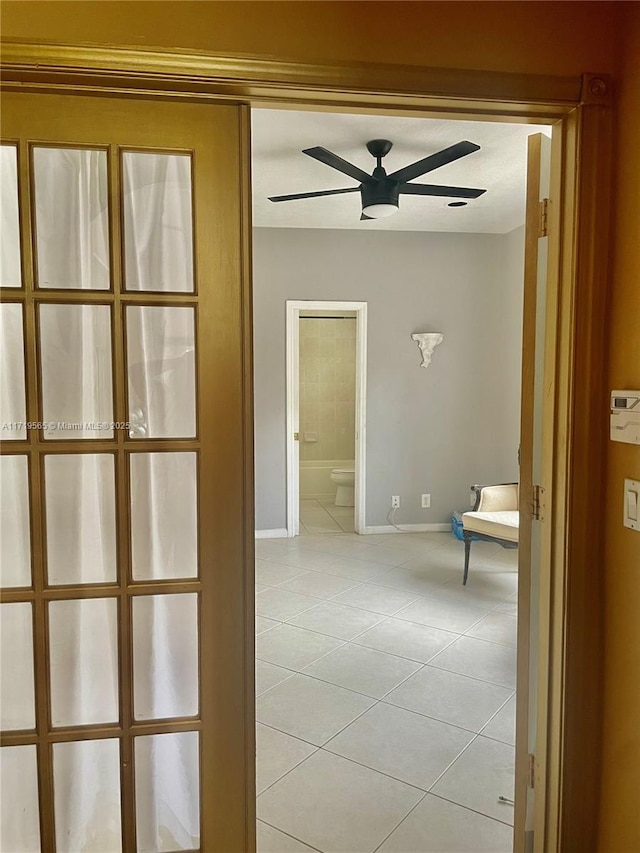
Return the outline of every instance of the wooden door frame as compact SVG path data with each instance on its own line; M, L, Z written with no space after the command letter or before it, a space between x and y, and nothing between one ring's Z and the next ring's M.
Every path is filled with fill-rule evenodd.
M606 74L563 77L367 64L319 65L181 51L61 45L9 40L2 45L3 86L12 90L198 100L356 112L368 112L554 125L552 183L551 230L548 293L546 363L553 380L545 393L544 430L549 440L544 453L545 516L543 541L551 562L543 585L547 603L544 627L546 643L542 663L546 741L537 759L535 785L545 802L536 824L535 850L591 851L595 846L600 767L602 638L601 592L603 532L592 521L601 509L606 435L605 332L612 140L611 82ZM249 120L247 111L240 161L243 167L243 303L245 434L245 628L246 646L244 715L238 714L238 726L245 730L244 785L220 786L221 797L241 797L243 817L230 837L239 838L238 853L255 849L253 633L253 551L251 311L250 275L251 223Z

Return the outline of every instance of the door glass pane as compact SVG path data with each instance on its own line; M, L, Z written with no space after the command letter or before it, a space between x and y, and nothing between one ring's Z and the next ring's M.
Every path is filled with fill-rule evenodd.
M103 151L81 149L34 147L33 160L35 195L35 219L38 287L57 288L110 289L107 154Z
M40 306L40 329L41 341L40 354L42 378L43 417L47 425L44 431L45 437L51 439L109 438L113 436L112 364L111 353L111 319L109 305L93 305L45 304Z
M135 453L130 456L132 555L132 571L134 580L197 577L197 492L196 469L197 455L193 453Z
M130 306L127 310L127 342L130 436L135 437L194 437L196 412L195 399L195 353L194 308L186 307Z
M26 417L23 324L22 307L18 303L2 303L0 307L0 440L25 439L27 435L25 422Z
M112 722L118 720L118 670L117 603L115 599L57 600L49 604L49 613L52 722L54 726L65 726Z
M27 587L31 585L29 507L28 466L27 457L22 455L2 455L0 459L0 587Z
M121 841L119 744L117 739L56 743L53 747L55 820L57 853L79 853L84 850L98 853L117 853L122 850Z
M2 603L0 607L0 686L0 729L5 730L34 729L35 725L33 642L32 617L32 608L30 603Z
M193 292L193 240L192 217L191 155L127 152L123 154L125 277L127 290L178 292Z
M184 732L138 737L135 743L135 775L137 834L137 850L141 853L163 853L169 851L198 849L200 840L199 820L199 736L197 732Z
M111 454L57 455L45 456L45 488L48 578L50 584L108 583L116 581L116 539L114 458Z
M0 243L0 287L21 287L21 262L19 225L17 147L11 145L1 145L0 150L0 228L2 236Z
M190 716L198 714L198 638L197 593L138 596L133 599L133 642L134 712L136 720Z
M31 745L3 747L0 750L0 813L2 817L0 824L0 850L9 853L40 853L39 819L36 746Z

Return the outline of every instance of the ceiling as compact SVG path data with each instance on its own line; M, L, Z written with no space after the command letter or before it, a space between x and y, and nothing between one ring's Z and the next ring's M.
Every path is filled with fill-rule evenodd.
M502 234L524 223L526 157L526 137L537 132L551 133L551 128L533 125L288 110L254 109L253 115L253 224L258 227L308 228L485 233ZM376 163L365 147L365 142L375 138L387 138L395 144L383 163L388 173L463 140L468 140L482 146L480 150L417 179L414 183L429 183L487 189L486 193L464 207L450 208L446 205L454 199L401 195L399 213L385 219L360 222L360 193L274 203L267 196L358 186L356 181L302 153L302 149L317 146L325 147L370 173Z

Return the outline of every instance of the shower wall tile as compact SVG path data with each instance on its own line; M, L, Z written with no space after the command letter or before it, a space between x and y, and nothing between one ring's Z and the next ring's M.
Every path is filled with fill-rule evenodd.
M336 324L335 335L337 339L352 339L355 346L356 332L356 322L354 318L353 322L340 322Z
M303 461L339 459L349 460L354 458L355 412L355 356L356 324L355 319L339 320L313 318L300 321L300 432L316 432L318 441L312 442L301 441L300 457Z
M347 381L336 382L336 402L343 403L343 402L351 404L352 408L355 401L355 384Z
M321 398L321 386L319 382L311 381L302 381L300 384L300 400L302 404L309 403L320 402Z
M323 389L323 398L326 400L335 398L335 388L336 374L335 355L327 355L326 358L321 360L319 367L319 378L322 385L327 387Z

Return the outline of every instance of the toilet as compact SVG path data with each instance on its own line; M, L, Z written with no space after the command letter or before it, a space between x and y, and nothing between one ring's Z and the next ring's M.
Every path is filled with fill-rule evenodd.
M332 470L330 477L331 481L337 486L335 501L335 506L350 507L354 507L354 498L355 468L337 468Z

